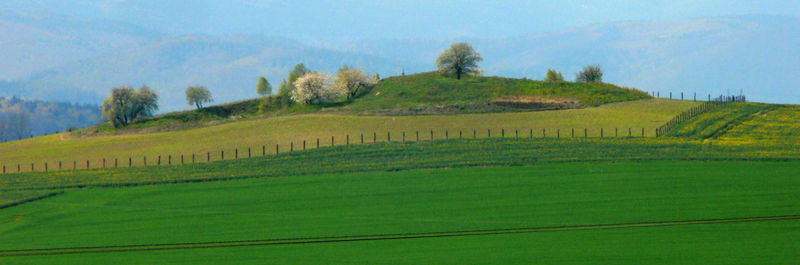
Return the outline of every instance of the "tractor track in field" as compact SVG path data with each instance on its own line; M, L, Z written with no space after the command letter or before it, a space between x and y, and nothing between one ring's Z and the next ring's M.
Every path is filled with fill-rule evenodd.
M413 239L441 238L530 233L547 232L619 229L713 224L752 222L794 220L800 220L800 215L782 215L776 216L749 217L669 221L584 225L516 228L432 232L362 235L271 239L228 241L191 242L177 243L163 243L128 245L49 248L0 250L0 257L61 255L97 253L129 252L195 249L282 245L333 243Z

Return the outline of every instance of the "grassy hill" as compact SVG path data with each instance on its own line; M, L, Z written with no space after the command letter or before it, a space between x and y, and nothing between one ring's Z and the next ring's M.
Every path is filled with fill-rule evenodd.
M365 95L345 108L356 110L372 110L399 109L454 106L463 111L486 111L505 106L515 106L523 108L544 109L572 108L586 106L597 106L608 103L651 98L647 93L633 89L619 87L611 84L599 83L547 82L525 79L518 79L498 77L478 77L468 76L460 80L443 76L437 72L431 72L414 75L396 76L383 80Z
M652 98L645 93L636 89L622 88L611 84L599 83L545 82L532 80L496 77L466 77L460 80L449 77L444 77L435 72L393 77L383 80L370 90L353 100L324 106L313 106L295 105L288 107L281 107L274 103L262 106L266 101L254 99L221 104L201 109L167 113L144 119L125 128L117 129L105 124L78 131L78 135L116 134L167 131L206 126L231 121L264 117L316 113L404 115L429 114L450 114L534 111L590 107L610 103Z
M660 138L614 137L608 125L633 123L657 126L696 103L648 99L577 109L538 112L408 116L373 116L310 114L250 120L171 132L78 138L29 139L30 155L43 156L66 144L85 154L110 154L119 144L134 150L183 150L192 146L213 147L220 143L238 146L263 144L265 136L292 141L337 132L337 147L288 152L284 143L281 154L248 158L230 161L231 148L226 161L180 165L11 174L0 175L0 201L53 196L0 210L0 232L6 240L0 241L0 264L130 264L151 263L244 264L269 260L278 263L331 263L461 264L465 262L523 264L542 259L559 264L584 264L586 260L602 260L620 264L672 264L791 263L798 244L788 238L799 236L800 210L796 204L800 155L794 141L800 137L794 120L800 112L797 107L756 104L730 104L689 121L678 132L714 132L712 138L689 136ZM378 128L379 144L342 146L343 133L359 133ZM609 128L601 139L597 129L590 131L589 138L571 137L569 128L589 124ZM471 136L470 125L481 128L477 139L442 139L444 128L455 138L457 128ZM423 130L422 141L400 142L399 130ZM436 128L434 141L424 132ZM498 128L506 128L505 138L498 136ZM562 129L560 139L553 136L553 130ZM392 132L393 142L386 143L387 132ZM487 129L492 127L494 134L489 139ZM537 129L529 136L529 127Z
M516 130L522 135L528 135L533 128L535 137L541 137L543 128L547 137L555 137L558 130L565 138L574 129L579 137L585 127L589 137L598 137L602 127L606 136L613 136L616 127L620 136L626 136L630 127L635 135L640 135L643 127L646 136L653 136L653 129L682 111L700 103L685 101L658 100L622 102L587 108L552 111L450 115L398 116L374 116L331 114L305 114L246 120L183 130L154 133L113 135L89 137L76 137L69 134L58 134L0 144L0 164L5 165L11 170L16 170L16 165L20 163L22 171L29 171L31 162L41 171L47 161L52 170L60 160L67 169L75 162L81 167L85 167L85 161L90 160L90 167L99 167L102 159L106 158L109 166L114 158L125 160L132 156L135 165L143 165L143 156L148 156L152 165L156 156L203 155L210 151L214 160L219 159L221 150L227 150L229 159L237 147L243 152L248 147L259 153L265 144L269 153L274 153L274 145L279 144L287 151L292 141L299 150L303 140L307 141L308 147L316 146L316 139L321 138L321 146L330 146L330 136L335 136L336 145L344 144L349 134L352 144L360 143L360 135L364 133L366 142L371 141L373 134L377 134L377 140L385 141L388 133L392 133L394 142L400 140L404 131L410 141L416 132L420 130L422 139L430 139L430 130L434 131L434 138L443 139L446 131L454 138L460 129L465 136L471 136L474 128L478 137L488 137L489 129L494 130L493 137L499 137L502 129L506 129L509 137Z

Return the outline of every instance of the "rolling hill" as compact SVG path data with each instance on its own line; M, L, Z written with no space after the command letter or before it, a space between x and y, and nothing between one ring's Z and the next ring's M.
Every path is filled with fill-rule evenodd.
M257 77L264 74L276 87L294 64L303 62L315 70L332 72L346 63L386 77L396 75L431 71L437 55L454 41L470 41L486 59L481 65L487 75L541 79L548 68L560 69L569 80L582 67L588 64L600 64L605 68L607 82L649 91L719 94L744 92L751 100L769 102L795 102L800 100L797 90L799 65L797 31L800 21L793 17L767 16L743 16L650 22L646 21L631 21L600 24L536 35L501 38L385 39L376 38L310 44L290 38L253 35L214 35L154 33L131 26L63 16L36 20L29 14L11 14L7 11L0 16L7 27L0 28L0 36L17 36L14 32L23 32L24 38L7 41L16 45L0 47L0 53L10 61L31 61L20 66L5 65L8 74L0 84L0 95L99 104L113 86L149 84L162 94L162 112L190 108L184 102L182 94L186 86L199 84L209 86L219 103L252 98ZM44 42L53 34L59 36L74 35L90 41L91 45L62 38ZM40 24L59 24L58 30L42 31ZM97 43L109 43L100 48Z

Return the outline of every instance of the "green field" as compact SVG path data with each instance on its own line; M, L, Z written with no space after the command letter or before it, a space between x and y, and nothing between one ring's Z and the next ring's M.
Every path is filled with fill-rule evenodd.
M652 162L584 163L559 163L525 167L452 169L255 179L238 181L73 191L40 201L0 211L1 255L30 254L34 256L0 257L2 264L139 264L143 263L176 264L250 264L254 263L287 264L329 263L350 264L442 264L487 263L526 264L542 261L564 264L586 264L587 259L606 264L708 264L759 263L784 264L796 261L798 245L792 238L800 235L800 220L784 220L697 224L681 223L673 225L634 227L641 223L793 215L800 213L800 179L795 177L800 171L799 162ZM270 240L290 241L294 238L351 236L370 239L381 234L416 234L420 233L445 233L443 237L253 246L232 246L195 249L77 254L40 256L43 252L88 250L8 251L38 248L99 247L101 251L146 248L152 247L109 247L121 245L181 243L173 246L207 245L212 241ZM507 234L452 236L450 232L459 231L588 226L585 230L538 231ZM621 227L602 229L591 225L626 224Z
M0 144L0 164L6 165L9 171L16 171L18 163L22 171L30 171L32 162L41 171L47 161L50 169L55 169L60 160L64 168L71 168L74 162L80 168L85 168L85 160L90 160L90 167L100 167L102 158L106 158L109 166L114 158L126 161L131 156L137 165L143 165L143 156L148 156L151 160L158 156L189 154L205 155L210 151L214 160L220 159L220 150L228 150L231 158L236 147L243 151L249 147L259 154L263 145L269 146L268 151L274 153L274 144L281 144L286 151L291 141L300 149L303 140L307 141L308 147L316 147L316 139L320 138L321 146L330 146L330 136L335 136L335 143L344 144L347 136L351 136L351 143L360 143L360 135L364 133L366 142L372 140L373 134L378 134L378 140L386 140L387 133L391 132L395 140L401 140L402 133L406 131L408 141L416 131L421 131L421 139L430 139L429 131L435 131L435 139L443 139L446 130L454 136L460 130L469 137L475 129L478 137L488 137L488 128L494 131L493 137L499 137L503 127L510 133L515 129L525 136L533 128L535 136L541 136L541 128L547 128L547 136L554 137L559 129L565 137L574 128L579 136L585 127L589 136L596 137L600 135L600 129L604 128L606 136L612 136L615 128L619 128L619 136L627 136L628 128L633 128L633 134L640 135L643 127L646 136L653 136L655 128L682 111L700 103L687 101L655 100L641 100L609 104L591 108L551 111L454 115L398 116L381 116L314 114L275 117L227 123L218 125L170 132L89 137L73 137L69 134L59 134L9 142Z
M96 168L100 158L108 158L106 169L10 173L0 175L0 264L534 264L790 264L798 259L800 228L800 148L799 107L761 104L728 104L678 125L668 137L653 137L653 129L698 102L651 99L608 104L590 108L537 112L407 116L381 116L320 113L246 120L171 132L73 138L65 134L0 144L0 163L38 159L45 162L70 153L81 169L88 158ZM134 159L136 167L127 168L129 150L140 152ZM188 164L193 153L198 163L180 165L180 154ZM140 167L142 155L149 155L150 166ZM336 136L336 146L330 147L330 135ZM220 161L220 150L226 150L226 161ZM317 136L325 148L315 149ZM213 163L205 162L207 152L211 152ZM152 166L160 154L162 166ZM118 156L121 168L111 168ZM275 154L274 145L280 144L281 154ZM240 159L232 160L237 147ZM359 144L364 132L366 145ZM304 139L309 150L301 150Z

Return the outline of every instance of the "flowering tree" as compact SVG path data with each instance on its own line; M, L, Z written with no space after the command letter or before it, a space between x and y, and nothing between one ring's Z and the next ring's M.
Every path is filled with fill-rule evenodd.
M323 73L311 72L297 79L294 83L294 87L291 94L292 100L299 103L308 104L318 104L331 103L345 95L345 91L334 87L330 75Z
M373 86L376 82L376 80L368 76L360 69L348 67L342 67L338 72L333 84L335 89L344 91L348 100L355 97L369 87Z

